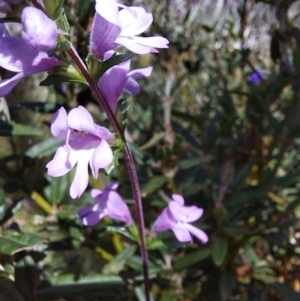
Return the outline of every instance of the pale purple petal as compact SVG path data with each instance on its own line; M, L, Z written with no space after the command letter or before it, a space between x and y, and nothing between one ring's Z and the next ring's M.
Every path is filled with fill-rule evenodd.
M122 199L120 195L117 192L111 191L108 194L107 209L106 211L108 216L116 220L122 221L127 225L129 225L133 223L132 218L129 209L127 205Z
M95 124L95 129L93 133L96 136L107 141L109 141L113 140L114 136L113 135L107 128L100 126L99 126Z
M117 44L122 45L132 52L139 54L144 54L152 52L151 49L151 47L141 45L141 44L136 43L134 39L130 39L126 37L118 37L115 41Z
M43 52L39 52L38 50L32 48L26 41L21 38L13 37L4 37L0 39L0 66L8 70L15 72L24 72L24 76L28 76L39 72L51 70L55 66L61 64L56 58L52 57L48 57L47 53ZM22 51L19 50L22 49Z
M22 17L22 21L24 28L23 37L33 48L37 48L42 51L48 51L56 47L58 34L57 29L55 22L50 19L40 10L34 7L27 7L23 10Z
M77 151L79 159L77 163L75 175L70 188L70 196L74 199L80 197L87 187L88 183L88 166L89 156L88 156L86 151Z
M172 228L172 230L176 237L178 241L183 242L193 242L193 240L190 234L189 230L188 230L183 227L175 226L177 227Z
M168 48L169 41L165 38L157 36L151 37L136 37L135 35L134 39L135 43L154 48Z
M183 197L181 195L177 194L172 194L172 199L179 204L183 206L185 202Z
M116 0L105 1L101 0L96 0L96 4L95 8L97 13L101 15L109 22L119 26L120 28L119 14L117 2Z
M88 111L82 106L80 106L76 108L71 110L68 115L67 122L70 128L74 129L78 131L82 131L87 132L92 134L95 129L95 124L92 117Z
M104 168L111 164L113 160L113 153L110 146L109 145L106 141L102 139L100 143L97 147L93 153L92 158L90 162L90 167L91 167L94 178L98 178L98 171L100 168Z
M64 175L70 171L74 166L76 163L78 159L77 153L73 151L72 150L68 152L64 147L65 146L60 146L57 150L54 157L46 166L47 170L47 174L54 177L58 177Z
M105 52L109 51L116 47L115 41L119 34L120 34L121 30L120 26L117 25L108 21L102 16L97 13L96 12L93 22L90 37L90 46L89 51L97 58L102 59ZM105 1L107 2L101 1L107 4L114 1Z
M130 94L136 94L140 93L140 86L138 82L134 79L129 77L126 82L126 83L124 87L124 91Z
M203 209L199 208L196 206L183 206L178 203L174 201L172 201L169 203L169 207L170 211L176 220L186 223L193 222L197 220L201 217L203 213Z
M0 80L0 97L2 97L8 94L17 84L24 76L25 75L21 72L11 78L2 80Z
M104 74L103 75L100 79L98 83L98 85L108 102L113 112L114 111L115 111L117 107L117 103L120 96L127 80L127 70L121 67L116 66L114 67L113 67Z
M137 69L132 71L128 73L128 78L126 83L124 87L124 91L130 94L138 94L140 91L140 86L136 80L141 78L150 76L151 73L153 68L151 67L146 67L148 68Z
M99 206L97 205L92 205L94 206L85 207L79 210L78 213L79 216L85 226L93 226L97 224L101 219L103 217L99 211L97 210Z
M8 70L15 72L20 72L30 68L32 68L32 64L38 53L38 51L31 48L26 41L21 38L11 37L4 37L0 39L0 66ZM19 50L22 49L22 51Z
M105 191L109 191L117 189L120 183L117 181L115 182L113 182L105 187Z
M67 135L69 128L67 124L67 115L66 110L62 107L56 112L52 119L51 124L51 133L52 133L54 137L61 139L65 139Z
M159 216L154 223L152 227L152 232L156 234L157 233L165 231L171 229L175 226L176 222L172 216L167 206L167 208L165 208Z
M185 229L186 229L200 240L204 243L207 243L209 239L206 233L200 229L195 227L195 226L188 224L184 224Z
M92 189L91 192L91 196L93 199L96 198L103 193L101 190L97 189Z
M119 12L119 17L121 25L122 30L120 34L120 36L132 36L137 35L142 33L151 25L153 21L153 17L151 13L147 13L144 8L130 6L132 7L128 7L128 9L124 9Z
M151 67L142 68L133 70L128 73L128 76L135 79L140 79L144 77L149 77L151 75L153 68L153 67L149 66Z

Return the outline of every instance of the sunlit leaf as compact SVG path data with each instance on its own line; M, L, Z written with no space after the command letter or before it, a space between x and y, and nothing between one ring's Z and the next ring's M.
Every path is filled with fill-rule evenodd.
M35 234L27 233L19 233L12 230L5 230L0 237L0 253L3 254L8 255L12 255L20 251L24 250L28 250L33 248L44 241L44 239L39 236Z

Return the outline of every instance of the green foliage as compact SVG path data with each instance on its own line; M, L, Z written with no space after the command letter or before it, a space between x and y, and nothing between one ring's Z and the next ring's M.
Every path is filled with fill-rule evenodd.
M124 94L119 106L118 116L123 127L135 160L142 194L146 226L152 299L156 301L282 300L291 301L299 300L300 286L299 278L300 252L299 242L300 224L300 102L300 31L295 25L299 21L293 11L299 12L299 5L289 7L291 1L283 1L280 7L273 0L254 3L243 1L229 1L227 7L206 0L201 5L196 1L190 1L180 8L165 1L150 1L146 3L155 16L151 34L164 36L170 40L170 47L154 56L132 56L132 64L138 67L152 64L154 68L152 76L141 82L141 93L135 97ZM107 120L89 91L81 74L65 56L71 41L87 63L88 69L96 79L111 67L130 58L131 54L115 55L104 63L87 54L89 22L93 12L93 1L59 1L42 1L61 30L70 32L70 36L60 36L60 42L50 55L59 55L66 63L57 67L40 85L49 87L37 87L38 77L23 80L6 99L10 112L5 109L5 102L1 101L0 158L0 301L145 300L141 258L138 250L139 238L137 226L122 227L106 217L95 227L85 227L80 223L77 212L80 208L93 204L88 190L77 200L71 200L68 193L74 172L59 178L48 177L45 172L45 166L62 142L52 137L49 127L53 112L60 106L70 109L78 103L86 105L98 124L107 125ZM204 246L195 238L193 244L180 244L170 231L154 237L150 235L151 225L166 205L171 193L181 193L189 206L195 205L204 209L204 216L195 225L208 233L210 241ZM89 188L101 189L114 180L120 181L120 192L134 213L134 208L127 171L124 167L123 144L117 136L113 146L115 161L95 180L89 179ZM12 13L0 21L19 21L18 17ZM251 83L251 75L261 71L261 79ZM263 32L271 32L270 40ZM276 16L268 14L276 9Z

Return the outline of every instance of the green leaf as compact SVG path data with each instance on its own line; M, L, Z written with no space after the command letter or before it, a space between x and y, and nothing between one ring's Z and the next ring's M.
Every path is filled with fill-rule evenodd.
M72 205L64 205L60 210L57 215L58 218L62 220L73 222L78 218L78 214L77 213L79 209L79 207Z
M211 252L211 255L214 262L217 266L221 265L223 263L228 251L228 243L226 238L219 236L214 236L212 240L213 240L213 244Z
M5 136L30 136L41 135L43 134L43 130L38 128L34 126L30 126L12 122L12 123L1 122L0 133L0 135Z
M12 230L5 230L0 237L0 253L2 254L9 255L13 255L20 251L34 248L36 245L40 244L45 240L35 234L27 233L21 233L21 234Z
M177 270L181 270L193 265L196 263L201 261L209 256L210 252L211 251L207 248L204 248L202 249L186 255L176 260L174 267Z
M119 65L119 64L128 60L132 57L132 54L130 53L122 54L118 54L114 53L112 57L102 63L100 72L98 74L97 79L100 79L103 74L108 70L114 66Z
M64 274L62 275L49 277L48 276L46 280L53 286L61 286L74 284L76 285L85 284L108 285L119 285L124 283L121 277L114 275L95 274L84 276L86 277L80 277L77 281L74 277L74 274Z
M38 289L37 293L39 297L39 300L51 300L56 300L66 298L72 297L72 300L78 300L78 295L85 299L84 297L94 293L95 298L103 300L113 300L115 293L119 292L125 284L121 277L116 275L90 274L86 276L82 277L73 277L76 275L69 273L71 274L64 274L57 276L50 276L46 277L45 281L51 285L47 286Z
M35 126L30 126L16 123L12 123L13 128L12 129L12 135L15 136L28 136L41 135L43 134L43 130L38 128Z
M147 241L147 249L150 250L165 248L166 248L166 246L162 240L156 238L152 238L148 243Z
M162 176L156 176L152 178L151 178L149 182L146 184L141 186L142 193L144 193L148 194L152 193L163 186L166 183L167 179L166 177Z
M61 65L54 67L53 71L48 75L46 79L41 82L40 81L40 86L48 86L56 84L59 84L63 82L73 82L85 84L86 82L84 78L80 72L71 64L63 64L65 65Z
M50 185L44 189L45 196L46 196L49 203L53 205L54 204L58 204L62 201L70 187L70 177L68 174L63 176L54 178L55 177L49 177L50 181Z
M107 231L120 233L121 234L126 237L134 241L138 241L138 238L130 232L129 232L131 227L135 227L136 226L132 225L131 226L127 228L123 227L119 227L109 226L106 227Z
M124 266L129 259L133 256L136 250L136 246L134 245L127 247L124 251L120 253L112 260L108 263L106 267L102 270L104 274L118 274L124 267Z
M178 164L178 168L181 170L187 170L195 167L196 166L200 166L201 162L201 158L197 157L194 158L186 159L179 162Z
M32 158L48 156L53 154L56 150L62 143L62 141L56 138L52 137L51 137L30 147L26 152L25 154L29 157Z
M150 148L156 145L157 145L157 143L161 140L162 140L165 135L166 134L161 132L159 133L155 133L150 140L146 142L146 143L139 147L140 150L145 150Z
M55 20L60 16L62 12L62 8L64 3L64 0L43 0L43 4L47 13L51 18L51 19Z

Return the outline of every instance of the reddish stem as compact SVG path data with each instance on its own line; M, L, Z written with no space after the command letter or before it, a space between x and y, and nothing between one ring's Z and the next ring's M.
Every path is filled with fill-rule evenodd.
M140 239L140 248L143 264L143 272L145 288L146 301L150 301L150 289L148 269L148 255L146 247L146 235L145 231L143 210L141 197L137 174L133 158L130 150L122 130L115 116L107 102L103 94L99 88L96 82L92 79L86 66L79 56L77 52L74 48L72 44L70 44L70 49L66 51L72 59L74 63L85 79L88 85L95 95L98 102L101 107L105 112L111 125L112 125L114 129L120 136L124 143L124 147L123 152L128 173L130 179L132 192L135 202L135 209L138 228L139 235ZM46 13L43 7L39 4L37 0L32 0L33 5L41 10Z

